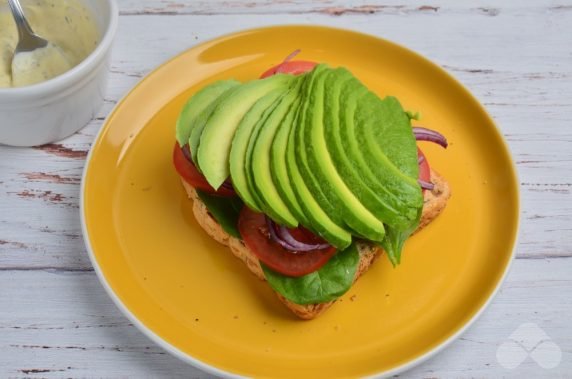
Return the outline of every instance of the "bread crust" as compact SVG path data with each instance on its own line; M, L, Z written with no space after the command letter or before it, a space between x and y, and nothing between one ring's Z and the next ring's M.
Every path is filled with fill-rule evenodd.
M193 200L193 212L197 221L207 234L218 242L228 247L234 255L244 263L255 276L264 281L266 280L258 259L247 247L242 240L235 238L226 233L209 212L207 208L198 196L194 188L183 180L181 180L189 198ZM414 233L418 232L435 219L444 209L451 194L449 186L445 179L435 171L431 169L431 180L434 184L433 191L426 190L424 194L424 206L419 226ZM302 305L291 302L275 291L280 301L299 318L307 320L315 318L334 304L336 300L324 303ZM354 278L354 282L365 273L383 252L382 248L366 241L359 241L357 245L360 257L357 270Z

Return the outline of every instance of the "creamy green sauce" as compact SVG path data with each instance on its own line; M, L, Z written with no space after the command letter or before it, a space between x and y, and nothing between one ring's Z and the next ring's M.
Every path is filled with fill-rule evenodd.
M19 53L15 57L14 53L18 40L18 33L6 0L0 0L0 87L21 87L41 82L62 74L77 65L95 49L100 39L100 33L91 11L80 0L21 0L27 19L34 32L51 42L46 47L30 52Z

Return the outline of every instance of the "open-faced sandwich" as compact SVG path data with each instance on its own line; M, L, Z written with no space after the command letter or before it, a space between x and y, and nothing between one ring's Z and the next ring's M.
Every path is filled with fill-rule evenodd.
M312 319L331 306L370 266L384 251L393 265L398 265L405 240L436 218L445 207L450 194L447 182L429 166L428 160L417 146L417 140L433 141L446 148L448 142L438 132L410 125L414 115L404 110L396 98L389 96L382 99L372 92L347 70L307 61L293 61L291 56L266 72L260 78L243 83L233 80L218 81L206 86L192 96L184 106L177 122L174 163L187 193L194 203L193 210L197 221L212 238L225 245L259 278L267 282L285 305L301 318Z

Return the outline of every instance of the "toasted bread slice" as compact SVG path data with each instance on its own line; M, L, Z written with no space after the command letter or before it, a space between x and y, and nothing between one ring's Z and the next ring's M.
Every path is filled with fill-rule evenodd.
M208 235L223 245L228 246L234 255L245 263L251 272L262 280L266 280L257 257L245 245L243 241L227 234L209 212L207 208L198 196L194 188L183 180L181 180L189 198L193 200L193 210L195 218ZM435 185L432 191L425 191L423 211L419 226L415 232L416 233L427 225L439 215L445 207L450 195L450 188L444 178L432 170L431 175L431 180ZM370 242L358 242L358 249L360 256L359 265L355 275L354 282L369 269L372 264L384 250ZM296 304L288 300L278 293L276 293L279 298L294 314L303 319L313 319L331 306L336 300L325 303L302 305Z

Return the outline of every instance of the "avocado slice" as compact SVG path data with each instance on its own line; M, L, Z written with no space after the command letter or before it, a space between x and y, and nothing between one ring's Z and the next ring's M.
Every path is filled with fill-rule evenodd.
M254 80L238 87L227 97L217 104L205 125L201 135L197 153L198 166L208 182L213 188L218 189L230 174L229 163L229 156L233 137L240 121L257 100L275 89L282 88L285 92L289 87L294 77L291 75L279 74L264 79Z
M225 91L221 94L202 111L198 114L195 120L195 125L192 129L189 139L189 146L192 160L194 164L200 172L200 168L198 165L198 147L200 142L200 138L205 127L207 122L211 116L218 105L224 100L233 94L240 86L233 86Z
M353 193L365 190L359 187L350 189L338 172L328 151L324 134L335 133L335 129L339 127L338 116L338 98L328 97L329 102L325 103L326 91L326 84L343 82L350 79L339 71L330 69L321 73L316 79L308 104L306 122L297 129L300 149L305 150L305 154L298 156L305 157L303 164L298 166L305 175L313 177L313 181L329 203L321 206L329 214L326 207L331 203L333 207L332 212L338 213L342 218L343 222L358 235L373 241L382 241L385 235L383 222L367 209ZM313 188L309 185L309 187L314 195ZM315 196L318 201L321 197ZM337 94L339 98L339 85ZM332 89L330 84L327 89Z
M415 140L410 126L401 124L401 128L394 127L390 128L385 127L399 112L410 124L408 119L400 106L388 98L381 100L373 93L369 92L358 102L354 119L353 137L360 147L358 154L363 158L367 157L364 161L373 174L377 181L389 194L388 198L396 200L400 217L403 222L397 223L392 220L383 220L388 224L395 226L402 230L408 229L418 216L418 212L423 203L422 193L416 177L406 174L395 163L403 167L409 166L409 172L417 172L416 147ZM382 140L384 145L393 145L400 144L400 150L396 151L396 147L392 147L393 154L392 159L384 153L380 146L382 142L376 140ZM407 159L408 154L415 158L408 163ZM376 115L375 119L372 115Z
M324 137L329 155L336 170L347 186L359 200L377 219L382 221L391 219L397 211L384 201L377 192L372 190L377 183L375 178L366 166L362 173L355 169L356 161L352 157L352 152L359 148L356 142L348 139L347 130L354 126L348 124L353 120L358 100L367 92L367 88L357 81L349 71L343 68L336 68L338 80L328 80L325 84L325 107L329 110L324 115L324 123L327 128ZM349 96L357 101L348 101Z
M229 89L240 84L240 82L233 80L224 80L215 82L205 87L190 97L183 107L176 122L176 138L180 146L182 147L188 143L192 130L196 125L196 119L203 110L223 93Z
M377 216L385 222L399 216L399 205L392 194L384 187L378 183L377 179L366 163L364 158L360 152L360 146L355 137L354 130L355 126L354 122L354 118L358 104L369 91L356 80L350 80L342 87L340 95L340 113L340 120L341 126L338 130L338 133L333 134L336 139L336 146L332 145L331 147L342 148L341 152L336 154L332 152L331 156L335 158L338 170L342 172L341 164L347 162L348 166L346 174L353 172L356 177L360 177L376 196L381 206L378 211L382 214ZM347 160L342 159L347 156Z
M322 71L327 70L326 65L318 65L309 75L304 84L302 105L299 110L298 116L292 126L288 139L286 155L286 164L287 170L292 182L292 187L299 203L305 215L308 220L308 224L304 226L321 236L334 246L340 249L346 248L351 242L352 235L343 222L341 215L337 215L333 212L333 216L337 216L335 221L321 206L332 206L321 192L317 186L314 179L308 175L308 169L304 166L305 150L300 147L298 128L305 124L305 117L309 104L308 97L312 90L313 84L316 78Z
M258 127L251 137L251 147L248 152L246 166L250 173L251 181L254 187L254 191L258 193L259 197L263 202L263 211L277 223L290 227L294 227L298 226L298 220L295 216L289 209L287 203L283 201L281 196L273 181L270 160L270 150L275 135L288 113L294 110L298 103L300 88L306 76L297 77L295 86L286 94L280 99L279 104L275 107L264 121L264 125Z
M386 230L386 237L381 243L393 265L399 264L402 247L405 241L417 227L422 211L423 198L421 190L417 182L418 172L418 165L416 157L417 146L412 130L409 118L395 97L387 97L381 100L368 94L359 104L367 107L370 102L375 112L383 116L376 128L372 128L368 120L356 118L356 135L362 148L362 153L381 161L382 157L386 157L391 163L384 172L388 177L393 177L393 180L383 176L377 178L385 181L385 187L399 199L401 207L401 213L405 218L402 223L387 221ZM375 175L380 175L379 166L374 167L368 162ZM386 143L388 139L392 143ZM377 107L373 106L374 102Z
M320 188L320 186L312 172L311 168L308 166L306 154L304 147L304 130L308 122L307 119L312 117L315 105L315 92L319 89L318 82L320 77L327 72L328 68L325 64L321 64L313 71L314 75L311 82L307 87L304 93L303 104L295 127L294 144L296 164L297 168L302 176L308 189L316 201L332 221L341 227L346 228L343 216L336 206L336 204L327 197Z
M309 225L309 220L305 215L293 189L293 184L288 172L286 161L288 143L290 132L295 121L297 119L299 110L301 106L300 96L292 106L291 109L286 115L282 123L277 130L270 148L270 160L271 176L277 190L281 198L298 221L303 225Z
M278 88L259 99L254 104L241 120L237 128L231 144L229 160L230 175L235 190L248 207L258 212L263 212L262 206L262 202L256 192L251 190L252 186L248 184L247 169L247 150L251 136L257 124L264 121L268 115L267 113L276 107L278 101L284 94L283 88Z
M334 140L330 138L327 143L337 169L342 175L346 182L359 179L371 190L359 194L363 204L368 204L368 209L375 213L376 217L385 223L404 230L410 227L417 217L418 210L422 205L421 191L416 181L410 182L403 180L406 176L385 156L379 152L375 155L364 152L363 128L377 128L383 121L384 114L380 110L378 104L381 100L356 79L352 77L342 85L340 96L340 126ZM358 123L361 123L361 129L358 133ZM377 199L377 205L369 203ZM385 143L392 143L390 138ZM353 188L357 188L353 184L349 184Z
M368 142L365 148L373 154L383 154L403 173L409 177L408 182L413 182L417 185L418 172L417 151L417 146L411 125L410 119L398 100L392 96L388 96L381 100L371 92L366 101L371 100L376 103L376 110L382 117L383 122L379 124L375 128L369 127L369 122L357 123L358 129L356 129ZM391 140L391 143L387 143L386 140Z
M393 216L387 213L387 208L383 198L379 198L379 193L371 190L375 187L365 184L369 182L376 182L370 171L359 175L352 165L354 163L344 151L344 146L348 146L348 138L341 139L340 133L325 133L325 141L335 166L339 173L350 189L360 189L353 192L367 208L381 220L391 220ZM330 112L325 112L325 125L332 125L339 121L345 128L347 124L346 119L353 120L355 109L360 98L367 93L367 89L356 80L350 81L353 77L351 73L343 68L337 68L341 79L334 81L327 81L325 89L326 99L326 107L330 106ZM385 224L385 237L380 243L394 266L400 262L400 253L405 241L418 224L419 217L414 221L406 230L400 230L393 226ZM346 101L349 94L358 101ZM344 85L346 87L343 96L341 90ZM344 101L344 107L340 106L340 101ZM419 208L419 216L423 209ZM344 75L347 79L343 79Z

